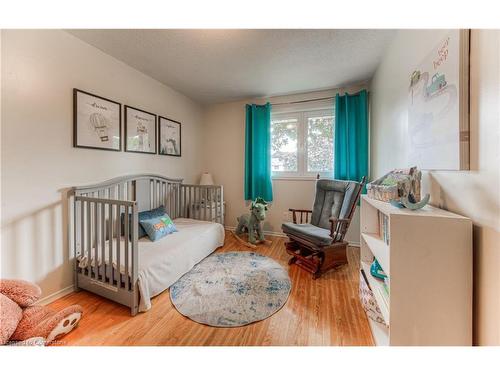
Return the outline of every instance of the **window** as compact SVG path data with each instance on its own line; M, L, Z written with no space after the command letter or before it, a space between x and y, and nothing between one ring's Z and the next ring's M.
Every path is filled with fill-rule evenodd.
M333 176L334 135L334 122L333 109L323 109L321 110L313 110L283 113L272 113L271 126L271 166L273 177L312 177L319 173L323 176Z

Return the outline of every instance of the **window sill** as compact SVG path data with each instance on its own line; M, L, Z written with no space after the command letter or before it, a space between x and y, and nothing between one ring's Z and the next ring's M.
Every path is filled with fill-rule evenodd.
M285 180L294 181L312 181L316 180L316 176L272 176L271 179L274 180L280 180L287 181Z

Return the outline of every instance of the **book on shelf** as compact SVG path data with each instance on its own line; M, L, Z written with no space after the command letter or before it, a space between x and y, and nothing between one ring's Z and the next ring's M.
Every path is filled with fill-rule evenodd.
M388 216L383 213L379 211L378 213L379 215L379 231L381 240L383 240L388 246L390 241L389 228L389 220Z

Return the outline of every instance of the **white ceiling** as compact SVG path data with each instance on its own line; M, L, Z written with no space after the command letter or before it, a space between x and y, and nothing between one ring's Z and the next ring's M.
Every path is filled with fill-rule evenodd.
M387 45L395 32L390 30L157 30L68 30L71 34L195 100L204 104L222 102L248 98L309 91L338 87L360 82L371 78Z

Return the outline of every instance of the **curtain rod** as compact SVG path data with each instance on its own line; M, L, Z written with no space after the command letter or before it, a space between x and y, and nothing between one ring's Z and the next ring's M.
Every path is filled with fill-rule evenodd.
M313 99L309 99L297 101L288 102L280 103L271 103L272 106L281 105L286 105L297 104L315 101L319 101L333 99L336 97L334 96L328 96L330 97L317 98Z

